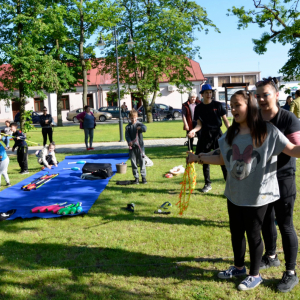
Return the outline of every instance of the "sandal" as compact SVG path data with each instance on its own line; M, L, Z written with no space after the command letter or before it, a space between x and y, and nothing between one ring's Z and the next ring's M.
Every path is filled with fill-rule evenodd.
M134 212L135 203L134 205L134 203L130 203L129 205L128 203L126 208L122 208L122 209L130 212Z
M164 202L161 206L160 205L156 211L153 212L156 214L170 214L171 212L169 210L170 207L172 207L172 204L169 202L168 201Z

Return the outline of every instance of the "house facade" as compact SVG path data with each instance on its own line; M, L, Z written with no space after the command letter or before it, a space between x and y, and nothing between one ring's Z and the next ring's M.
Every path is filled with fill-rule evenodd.
M212 87L215 91L215 99L218 101L224 102L225 100L225 88L221 86L225 83L249 83L249 85L248 90L254 92L254 94L256 90L255 83L260 80L261 76L260 71L256 71L258 72L242 72L220 73L205 73L204 76L206 79L206 83L211 85Z
M118 105L113 101L117 99L117 94L115 90L111 91L112 87L116 86L109 74L100 74L98 69L93 69L89 71L88 78L88 90L87 101L88 105L95 109L105 106ZM160 95L157 96L156 103L159 103L169 105L175 108L181 108L183 102L187 101L188 97L188 91L183 88L181 91L166 81L161 81L159 86L160 90ZM25 109L34 111L38 113L42 113L43 107L46 106L49 112L53 117L56 122L57 118L57 97L55 93L46 94L46 98L42 99L37 96L36 97L27 99ZM80 85L76 87L76 92L63 93L63 109L62 113L63 121L67 121L66 116L68 112L82 107L82 97L83 89ZM199 94L202 85L205 81L200 65L197 61L190 60L190 67L188 68L191 74L189 80L192 84L192 90L198 94ZM19 109L18 103L15 101L10 101L8 107L4 101L0 101L0 122L4 122L6 120L13 120ZM125 94L121 101L121 103L125 102L130 111L133 107L133 100L138 100L138 108L141 104L141 99L134 93L130 94ZM16 98L19 92L15 92Z

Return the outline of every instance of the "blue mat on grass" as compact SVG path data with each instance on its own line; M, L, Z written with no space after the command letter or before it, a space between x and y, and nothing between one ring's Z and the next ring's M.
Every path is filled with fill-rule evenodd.
M34 207L66 202L73 203L82 202L83 213L87 213L97 199L99 195L105 188L108 183L110 178L98 180L84 180L80 178L82 171L62 170L65 168L78 167L82 170L83 164L68 164L68 162L76 162L80 160L85 160L86 162L99 163L111 163L114 176L116 172L116 164L126 162L129 157L129 153L119 154L104 154L72 156L66 156L64 160L59 163L58 167L51 170L47 169L39 172L27 178L15 185L6 189L0 193L0 212L5 212L11 209L17 209L16 213L7 220L18 218L31 218L33 217L48 218L60 217L60 215L49 213L31 213L30 210ZM35 179L45 174L48 170L50 174L60 173L59 175L51 180L41 187L36 190L28 191L21 190L21 187L29 183Z

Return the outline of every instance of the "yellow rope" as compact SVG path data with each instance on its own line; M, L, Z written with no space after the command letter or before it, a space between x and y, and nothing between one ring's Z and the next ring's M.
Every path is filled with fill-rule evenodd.
M196 185L196 175L195 164L190 162L187 166L183 175L183 180L181 183L181 190L179 196L179 200L176 204L179 208L179 215L182 215L184 211L188 208L191 195ZM187 189L187 184L188 186L188 190ZM188 194L187 196L187 190Z

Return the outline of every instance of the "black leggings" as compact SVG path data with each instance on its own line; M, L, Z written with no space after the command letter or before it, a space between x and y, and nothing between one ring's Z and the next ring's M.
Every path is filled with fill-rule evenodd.
M50 143L52 143L53 139L52 141L52 129L51 127L49 128L42 128L43 142L43 146L45 146L47 142L47 135L48 133Z
M282 241L284 253L286 264L286 270L294 270L296 265L296 261L298 250L298 239L293 224L293 210L296 197L296 191L295 176L285 178L284 180L278 180L280 193L281 198L273 203L269 204L263 224L262 231L264 242L265 242L266 254L270 256L276 254L276 248L277 232L275 222L275 215L282 237Z
M260 263L263 253L263 242L261 238L261 229L263 221L268 205L257 207L252 207L238 206L234 204L228 200L227 202L231 235L233 251L234 253L234 263L236 267L243 267L244 265L245 254L246 248L245 233L246 231L249 246L250 254L250 270L249 275L255 276L259 274Z

